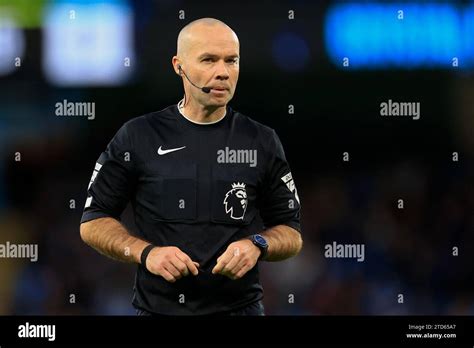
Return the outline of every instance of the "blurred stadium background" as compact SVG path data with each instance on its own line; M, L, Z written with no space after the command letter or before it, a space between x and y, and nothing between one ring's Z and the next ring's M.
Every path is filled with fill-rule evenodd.
M176 49L177 34L184 25L197 18L214 17L223 20L237 32L241 45L241 74L231 107L275 129L282 139L302 203L303 252L298 256L284 262L260 265L267 314L311 315L316 314L474 314L474 186L474 2L470 1L358 1L274 1L248 2L145 0L138 1L114 0L90 1L0 0L0 243L38 243L40 260L34 263L19 259L0 259L0 314L135 314L130 304L135 267L108 260L81 243L78 225L95 161L118 129L128 119L175 104L182 98L182 83L172 70L171 59ZM380 117L380 103L389 100L421 103L421 118ZM365 260L324 258L324 245L332 242L365 244ZM55 104L62 101L95 102L95 118L55 116ZM128 208L123 221L133 230L133 218ZM404 199L404 209L397 209L397 199ZM459 247L459 256L453 256L453 247ZM404 295L404 304L398 303L398 294ZM16 152L21 153L21 161L14 161ZM459 161L453 161L453 152L459 153ZM342 161L347 150L351 160ZM290 294L294 295L294 304L287 301Z

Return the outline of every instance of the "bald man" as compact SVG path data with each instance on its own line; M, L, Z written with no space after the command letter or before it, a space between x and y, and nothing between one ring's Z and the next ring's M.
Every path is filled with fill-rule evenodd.
M282 261L298 254L302 247L300 223L300 204L293 178L280 141L274 130L232 109L228 104L234 95L238 79L240 54L238 37L230 27L217 19L203 18L190 23L178 35L177 54L172 59L173 70L183 79L184 97L179 103L156 112L132 119L122 126L97 161L90 183L80 229L82 240L99 252L113 259L138 264L132 304L140 315L264 315L263 290L259 280L258 261ZM129 200L133 208L139 235L131 235L120 222L120 217Z

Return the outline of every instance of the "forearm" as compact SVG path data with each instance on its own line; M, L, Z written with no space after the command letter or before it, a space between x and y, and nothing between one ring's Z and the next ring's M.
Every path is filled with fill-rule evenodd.
M89 221L81 224L80 229L81 237L84 242L102 254L112 259L129 263L140 263L140 257L143 250L149 243L131 235L121 223L115 219L109 217L105 217Z
M303 243L300 232L286 225L278 225L268 229L260 234L267 240L268 246L268 254L262 259L265 261L281 261L297 255L302 248Z

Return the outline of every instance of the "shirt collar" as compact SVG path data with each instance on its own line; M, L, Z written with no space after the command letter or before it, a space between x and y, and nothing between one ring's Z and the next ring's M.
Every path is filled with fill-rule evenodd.
M225 117L227 113L227 107L224 114L220 119L210 122L200 122L194 121L192 120L183 113L182 108L183 107L182 104L184 103L184 99L181 99L179 103L177 104L178 110L183 117L187 120L195 124L200 125L210 125L215 124L223 120Z

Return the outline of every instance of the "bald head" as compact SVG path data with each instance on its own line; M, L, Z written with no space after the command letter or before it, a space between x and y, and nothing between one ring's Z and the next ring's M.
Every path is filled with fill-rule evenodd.
M228 25L221 21L213 18L202 18L191 22L184 27L183 27L178 36L177 43L177 56L184 60L189 56L189 52L198 46L205 45L211 40L221 40L225 38L229 41L233 41L238 47L239 43L238 37L232 29Z

